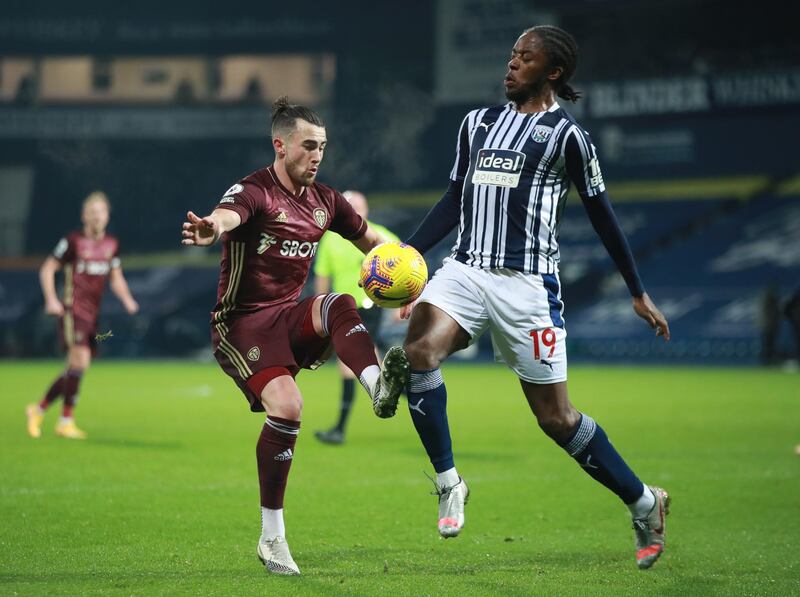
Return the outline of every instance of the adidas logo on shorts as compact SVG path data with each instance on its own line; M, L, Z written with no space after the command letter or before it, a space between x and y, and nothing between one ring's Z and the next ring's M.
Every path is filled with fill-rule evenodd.
M293 454L291 449L286 449L286 450L282 452L274 457L274 460L279 461L285 461L290 460L293 458Z

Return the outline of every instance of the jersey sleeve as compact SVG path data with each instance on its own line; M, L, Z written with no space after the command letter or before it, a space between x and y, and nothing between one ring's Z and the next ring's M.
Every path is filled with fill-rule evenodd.
M119 254L120 253L119 248L119 244L118 240L115 244L114 251L110 260L110 268L121 268L121 262Z
M567 173L571 181L576 187L581 197L585 198L596 196L606 191L595 148L588 134L575 124L567 135L564 150L564 156Z
M314 264L314 273L316 276L331 277L333 270L333 254L331 242L331 237L329 233L325 233L320 241Z
M228 209L238 213L241 219L241 224L243 224L251 217L264 210L266 206L263 199L265 195L264 190L258 185L243 179L228 189L215 207L215 209Z
M357 214L350 204L339 192L334 190L334 213L330 228L330 230L339 234L344 238L352 241L360 238L365 234L367 227L366 221Z
M567 173L570 179L576 186L591 223L622 276L632 296L641 297L645 291L630 246L610 204L598 163L595 149L588 134L577 126L573 126L567 137L564 150Z
M450 180L457 182L461 182L466 178L469 168L470 153L469 130L469 123L473 114L472 112L465 116L460 127L457 140L455 161L450 176Z
M421 224L406 242L414 247L423 255L430 249L447 236L458 223L461 210L461 199L463 187L463 181L451 181L444 195L425 216Z
M62 265L73 260L75 256L75 242L71 235L60 239L53 250L52 254Z

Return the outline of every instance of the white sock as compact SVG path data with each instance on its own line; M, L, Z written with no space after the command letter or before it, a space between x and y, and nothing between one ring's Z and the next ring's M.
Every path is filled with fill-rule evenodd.
M373 395L376 384L381 372L379 365L370 365L363 370L359 376L359 381L371 397Z
M261 507L262 525L262 538L267 539L273 539L278 536L285 537L285 528L283 514L283 509L272 509Z
M436 475L436 481L439 487L451 487L456 485L460 481L460 477L457 472L456 468L451 468L447 470Z
M59 424L65 424L69 423L73 421L73 417L68 417L60 416L59 419Z
M644 518L652 509L655 504L655 497L650 489L647 485L644 485L644 490L642 496L638 498L638 500L633 503L628 505L630 511L634 518Z

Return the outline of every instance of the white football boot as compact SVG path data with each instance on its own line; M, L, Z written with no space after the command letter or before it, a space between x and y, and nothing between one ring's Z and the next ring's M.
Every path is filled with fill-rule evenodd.
M655 498L655 502L651 510L644 518L633 518L633 528L635 532L637 554L636 552L637 565L641 569L649 569L659 559L664 550L665 544L665 520L670 508L671 498L661 487L649 486L650 490Z
M456 537L461 531L465 523L464 509L469 497L469 489L463 478L459 478L459 482L451 487L447 487L436 485L436 490L432 495L437 495L439 499L438 508L438 530L440 535L445 538Z
M257 548L258 557L268 570L273 573L283 575L299 575L301 571L292 557L287 543L284 537L279 536L271 539L260 538Z

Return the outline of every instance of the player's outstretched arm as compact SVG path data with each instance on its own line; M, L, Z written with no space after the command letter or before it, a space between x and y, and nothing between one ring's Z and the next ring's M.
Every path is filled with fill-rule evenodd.
M463 182L451 181L445 194L430 210L414 233L405 242L415 248L423 255L451 232L457 226L461 211L461 198L463 187Z
M45 310L46 314L61 317L64 313L64 308L57 295L55 287L55 274L61 267L60 263L54 256L48 256L42 265L39 271L39 277L45 303Z
M633 308L637 315L646 321L655 331L657 336L663 336L666 342L670 340L670 332L668 322L664 316L652 301L646 292L641 296L632 298Z
M218 240L224 233L233 230L241 224L241 218L238 213L227 209L217 209L211 214L202 218L190 210L187 214L187 218L182 227L182 245L209 246Z
M123 273L121 267L112 267L110 274L110 288L120 301L128 314L133 315L139 311L139 306L137 302L133 297Z

